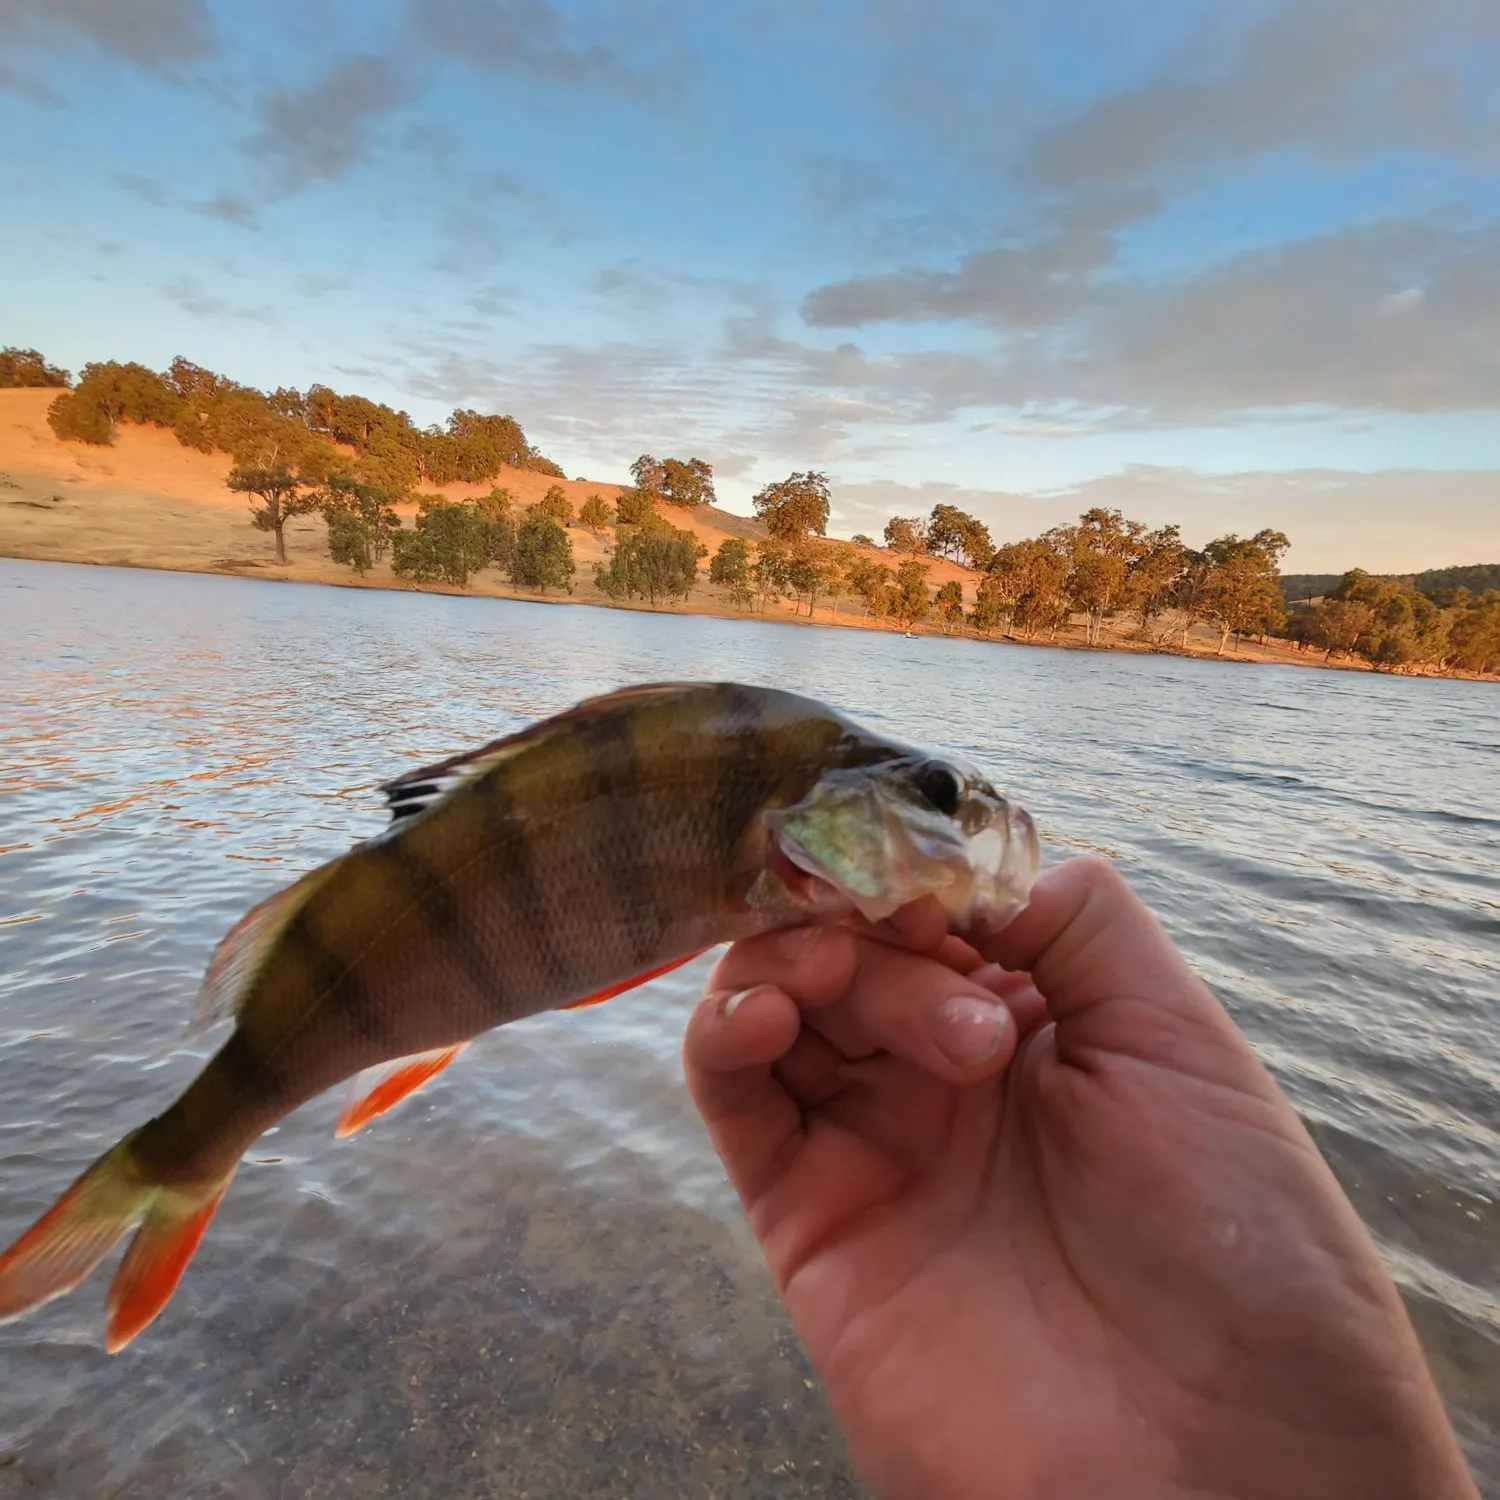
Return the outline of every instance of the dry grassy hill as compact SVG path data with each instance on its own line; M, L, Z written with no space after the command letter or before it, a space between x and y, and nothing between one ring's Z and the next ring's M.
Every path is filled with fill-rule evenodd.
M318 515L299 518L287 525L287 564L275 564L272 537L251 527L245 499L225 489L229 457L185 449L169 431L124 424L109 448L59 441L45 419L56 389L0 389L0 555L44 560L213 572L365 587L410 589L382 562L361 580L328 557L324 524ZM693 531L712 553L729 536L755 541L765 534L758 521L713 506L692 511L667 509L673 523ZM496 479L524 505L540 499L550 485L560 482L576 508L593 492L612 503L623 486L598 480L556 480L531 471L507 470ZM593 564L605 559L611 539L575 526L570 530L577 564L573 602L621 608L600 592L593 584ZM735 615L743 613L704 579L683 612ZM819 603L815 623L889 629L862 618L859 605L844 599L840 611ZM971 604L978 576L947 561L928 559L932 586L958 578ZM1312 658L1274 645L1244 645L1239 657L1312 665ZM468 593L513 598L519 594L491 568L472 580ZM474 498L493 487L488 483L450 485L434 492L455 499ZM767 609L767 618L807 620L806 606L774 601ZM1104 643L1120 649L1142 650L1123 621ZM1189 644L1194 653L1211 654L1216 645L1215 633L1199 627ZM858 551L891 566L900 560L880 547ZM404 507L408 521L417 506Z
M231 461L225 454L203 454L183 447L169 431L123 424L110 448L57 440L46 422L46 410L58 392L51 389L4 389L0 391L0 554L47 560L232 573L350 585L361 581L328 558L323 523L317 515L296 519L287 528L288 563L275 564L272 537L251 527L246 500L224 488ZM758 521L713 506L693 511L667 510L673 523L691 530L712 551L729 536L755 541L765 534ZM537 501L553 483L560 483L576 508L596 492L612 504L622 486L601 481L561 480L526 470L507 470L496 479L524 505ZM583 603L610 604L592 583L592 564L605 559L611 536L596 537L576 525L570 533L578 566L574 598ZM738 613L704 581L692 603L693 611ZM516 592L489 569L474 579L469 592L506 597ZM453 499L471 499L491 489L488 483L447 485L431 492ZM406 588L385 562L366 575L363 586ZM818 622L863 623L848 603L835 617L826 605L817 609ZM973 578L947 562L933 563L934 583L953 576ZM795 606L772 604L767 615L792 619ZM409 521L417 506L403 507ZM893 561L877 548L870 554Z

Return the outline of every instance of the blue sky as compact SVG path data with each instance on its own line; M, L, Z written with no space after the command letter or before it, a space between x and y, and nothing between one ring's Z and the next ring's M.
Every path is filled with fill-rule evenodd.
M1026 535L1101 502L1183 526L1189 540L1273 524L1292 536L1291 568L1407 568L1500 558L1500 13L1494 0L1151 0L895 0L689 4L674 0L239 0L0 0L0 342L35 346L74 370L91 358L134 358L162 367L179 353L259 386L323 382L386 399L428 422L460 404L509 411L569 473L619 481L639 451L707 457L732 509L790 469L822 468L834 481L834 532L878 531L886 516L950 499L982 514L999 538Z

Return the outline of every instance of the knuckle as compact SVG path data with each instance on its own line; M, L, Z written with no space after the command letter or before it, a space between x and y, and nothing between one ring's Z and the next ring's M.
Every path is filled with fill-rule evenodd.
M1089 893L1115 898L1133 893L1127 880L1114 863L1097 854L1086 854L1071 859L1056 868L1061 872L1066 872L1067 879Z

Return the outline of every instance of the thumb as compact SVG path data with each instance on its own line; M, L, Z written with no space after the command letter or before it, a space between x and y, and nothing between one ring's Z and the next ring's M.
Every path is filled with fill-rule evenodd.
M1029 905L1004 930L979 944L983 955L1008 969L1029 972L1058 1028L1059 1051L1066 1057L1070 1035L1113 1050L1161 1059L1163 1047L1188 1037L1230 1045L1242 1060L1251 1055L1248 1043L1145 905L1113 866L1095 857L1080 857L1050 867L1038 876Z

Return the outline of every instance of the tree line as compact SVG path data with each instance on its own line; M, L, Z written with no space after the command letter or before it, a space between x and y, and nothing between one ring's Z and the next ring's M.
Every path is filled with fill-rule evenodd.
M1480 595L1489 590L1500 590L1500 563L1463 565L1426 570L1408 575L1369 575L1390 582L1402 581L1441 607L1452 605L1461 589L1469 596ZM1280 582L1288 604L1311 604L1334 593L1347 574L1284 574Z
M710 568L710 580L727 588L742 607L760 606L779 594L814 608L817 598L857 600L867 618L892 621L907 628L932 619L944 631L993 636L996 631L1052 640L1080 614L1088 644L1099 645L1105 624L1126 616L1134 622L1137 636L1162 646L1175 637L1181 645L1194 624L1206 621L1218 628L1220 653L1232 636L1264 635L1281 624L1282 608L1276 573L1288 540L1279 532L1264 531L1251 538L1227 535L1198 550L1185 546L1175 525L1152 530L1112 509L1096 508L1037 537L994 547L983 524L945 504L927 521L898 517L886 528L888 546L902 558L893 567L866 556L852 544L814 547L807 535L775 534L753 551L740 541L725 541ZM920 559L935 552L970 564L983 559L971 603L958 579L931 586L932 565ZM855 536L855 545L874 547L867 536Z
M108 361L85 364L77 384L59 394L47 411L49 424L60 439L109 446L121 421L169 429L186 448L229 454L238 466L292 471L316 486L333 473L352 469L355 478L401 496L419 486L491 480L509 466L563 478L562 470L530 445L515 418L457 408L442 426L417 427L407 413L358 395L343 395L316 383L305 392L283 386L265 394L178 356L163 373L138 363ZM53 369L38 357L16 361L22 373ZM29 357L36 351L6 351Z
M1355 568L1341 576L1315 603L1290 609L1285 634L1299 646L1323 648L1326 661L1341 657L1359 657L1378 669L1405 671L1426 666L1438 670L1460 669L1483 673L1500 671L1500 588L1487 588L1477 594L1465 586L1420 588L1414 579L1383 578ZM1485 569L1438 570L1454 573L1490 571Z
M71 372L48 363L39 351L11 346L0 347L0 388L67 387L71 385Z
M498 486L472 501L452 501L436 495L420 495L412 528L403 528L391 492L347 473L331 473L319 485L286 469L235 465L225 479L228 489L251 497L251 524L273 535L277 563L286 563L285 526L297 516L320 512L325 522L329 556L362 576L389 554L393 573L417 583L441 582L465 588L473 575L494 564L505 572L513 584L543 592L550 587L571 590L576 567L565 527L573 522L573 507L561 485L550 486L542 500L517 513L511 491ZM583 507L585 524L601 521L608 513L600 496L590 496Z
M1279 563L1289 544L1281 532L1264 530L1249 539L1227 534L1196 550L1185 546L1176 525L1152 529L1113 510L1095 509L1036 538L995 546L984 524L951 505L937 505L929 517L894 517L885 525L884 544L897 554L946 556L980 573L973 607L962 617L959 586L947 584L931 600L931 610L945 630L966 625L984 636L998 629L1051 639L1077 616L1082 616L1086 642L1097 645L1106 622L1123 618L1137 638L1161 647L1173 640L1182 648L1195 624L1217 629L1219 655L1232 638L1277 636L1302 649L1321 647L1326 658L1359 657L1377 669L1500 671L1500 564L1448 567L1404 577L1379 577L1357 569L1341 575L1280 575ZM874 595L877 612L897 579L862 565L851 576ZM903 609L905 618L922 618L913 588ZM873 547L868 535L853 540Z
M1406 580L1379 579L1359 570L1350 571L1318 606L1287 606L1278 568L1289 539L1269 528L1247 538L1230 533L1195 549L1185 545L1175 524L1155 528L1099 506L1038 536L994 546L981 522L942 504L926 522L896 517L886 533L900 542L894 567L868 556L869 537L842 543L825 539L831 506L827 475L807 471L767 485L752 501L768 535L761 541L727 537L709 560L708 580L741 609L765 613L772 601L790 602L794 613L849 601L868 619L908 628L931 622L944 632L1054 640L1080 616L1086 644L1098 646L1107 625L1124 626L1139 642L1184 650L1195 625L1216 631L1218 655L1242 638L1276 636L1335 655L1359 656L1378 669L1500 670L1500 591L1450 587L1435 600ZM687 602L709 552L690 529L675 527L656 509L659 503L687 508L712 502L712 468L700 460L661 460L644 455L631 468L637 483L618 494L613 511L599 494L587 497L576 518L562 486L555 486L515 524L510 493L499 488L471 503L424 497L412 532L396 530L386 494L336 477L304 503L324 509L334 560L367 567L385 527L394 546L393 570L417 581L438 579L460 586L484 566L497 563L525 588L570 587L575 568L565 528L577 522L597 534L612 526L614 547L594 571L595 586L609 598ZM959 579L931 584L932 555L983 561L970 602ZM363 523L352 520L357 493L365 494Z
M882 537L894 566L866 555L880 546L865 534L841 544L826 540L832 502L827 474L806 470L766 485L752 498L765 540L725 539L709 562L708 579L742 609L765 611L772 600L788 600L795 612L850 600L867 618L910 628L930 620L944 631L1054 639L1080 616L1085 641L1097 647L1107 626L1121 624L1143 644L1184 649L1194 625L1215 629L1219 654L1243 637L1281 636L1300 648L1362 658L1377 668L1500 670L1500 565L1440 569L1398 580L1354 570L1343 575L1280 575L1288 538L1278 531L1226 535L1191 549L1175 524L1154 528L1101 506L1032 538L996 545L983 521L950 504L936 504L928 516L890 517ZM412 527L403 528L396 510L422 483L484 482L513 467L562 478L562 471L530 445L514 418L458 408L443 425L418 428L404 411L320 385L262 393L179 357L161 374L137 363L86 364L77 384L34 349L0 348L0 386L59 386L47 418L59 438L108 444L122 421L168 428L189 448L232 455L229 489L252 497L251 523L274 536L277 562L286 562L285 525L295 516L321 512L332 559L362 574L389 555L396 576L462 587L486 567L498 567L519 587L572 589L576 568L568 531L575 523L598 535L614 530L606 561L594 566L594 583L607 597L658 602L689 599L707 552L692 530L671 525L661 508L691 509L716 503L712 467L704 459L639 455L612 506L598 493L588 496L576 514L561 484L521 511L504 487L468 502L421 494ZM933 588L926 558L945 558L975 574L972 600L956 578Z

